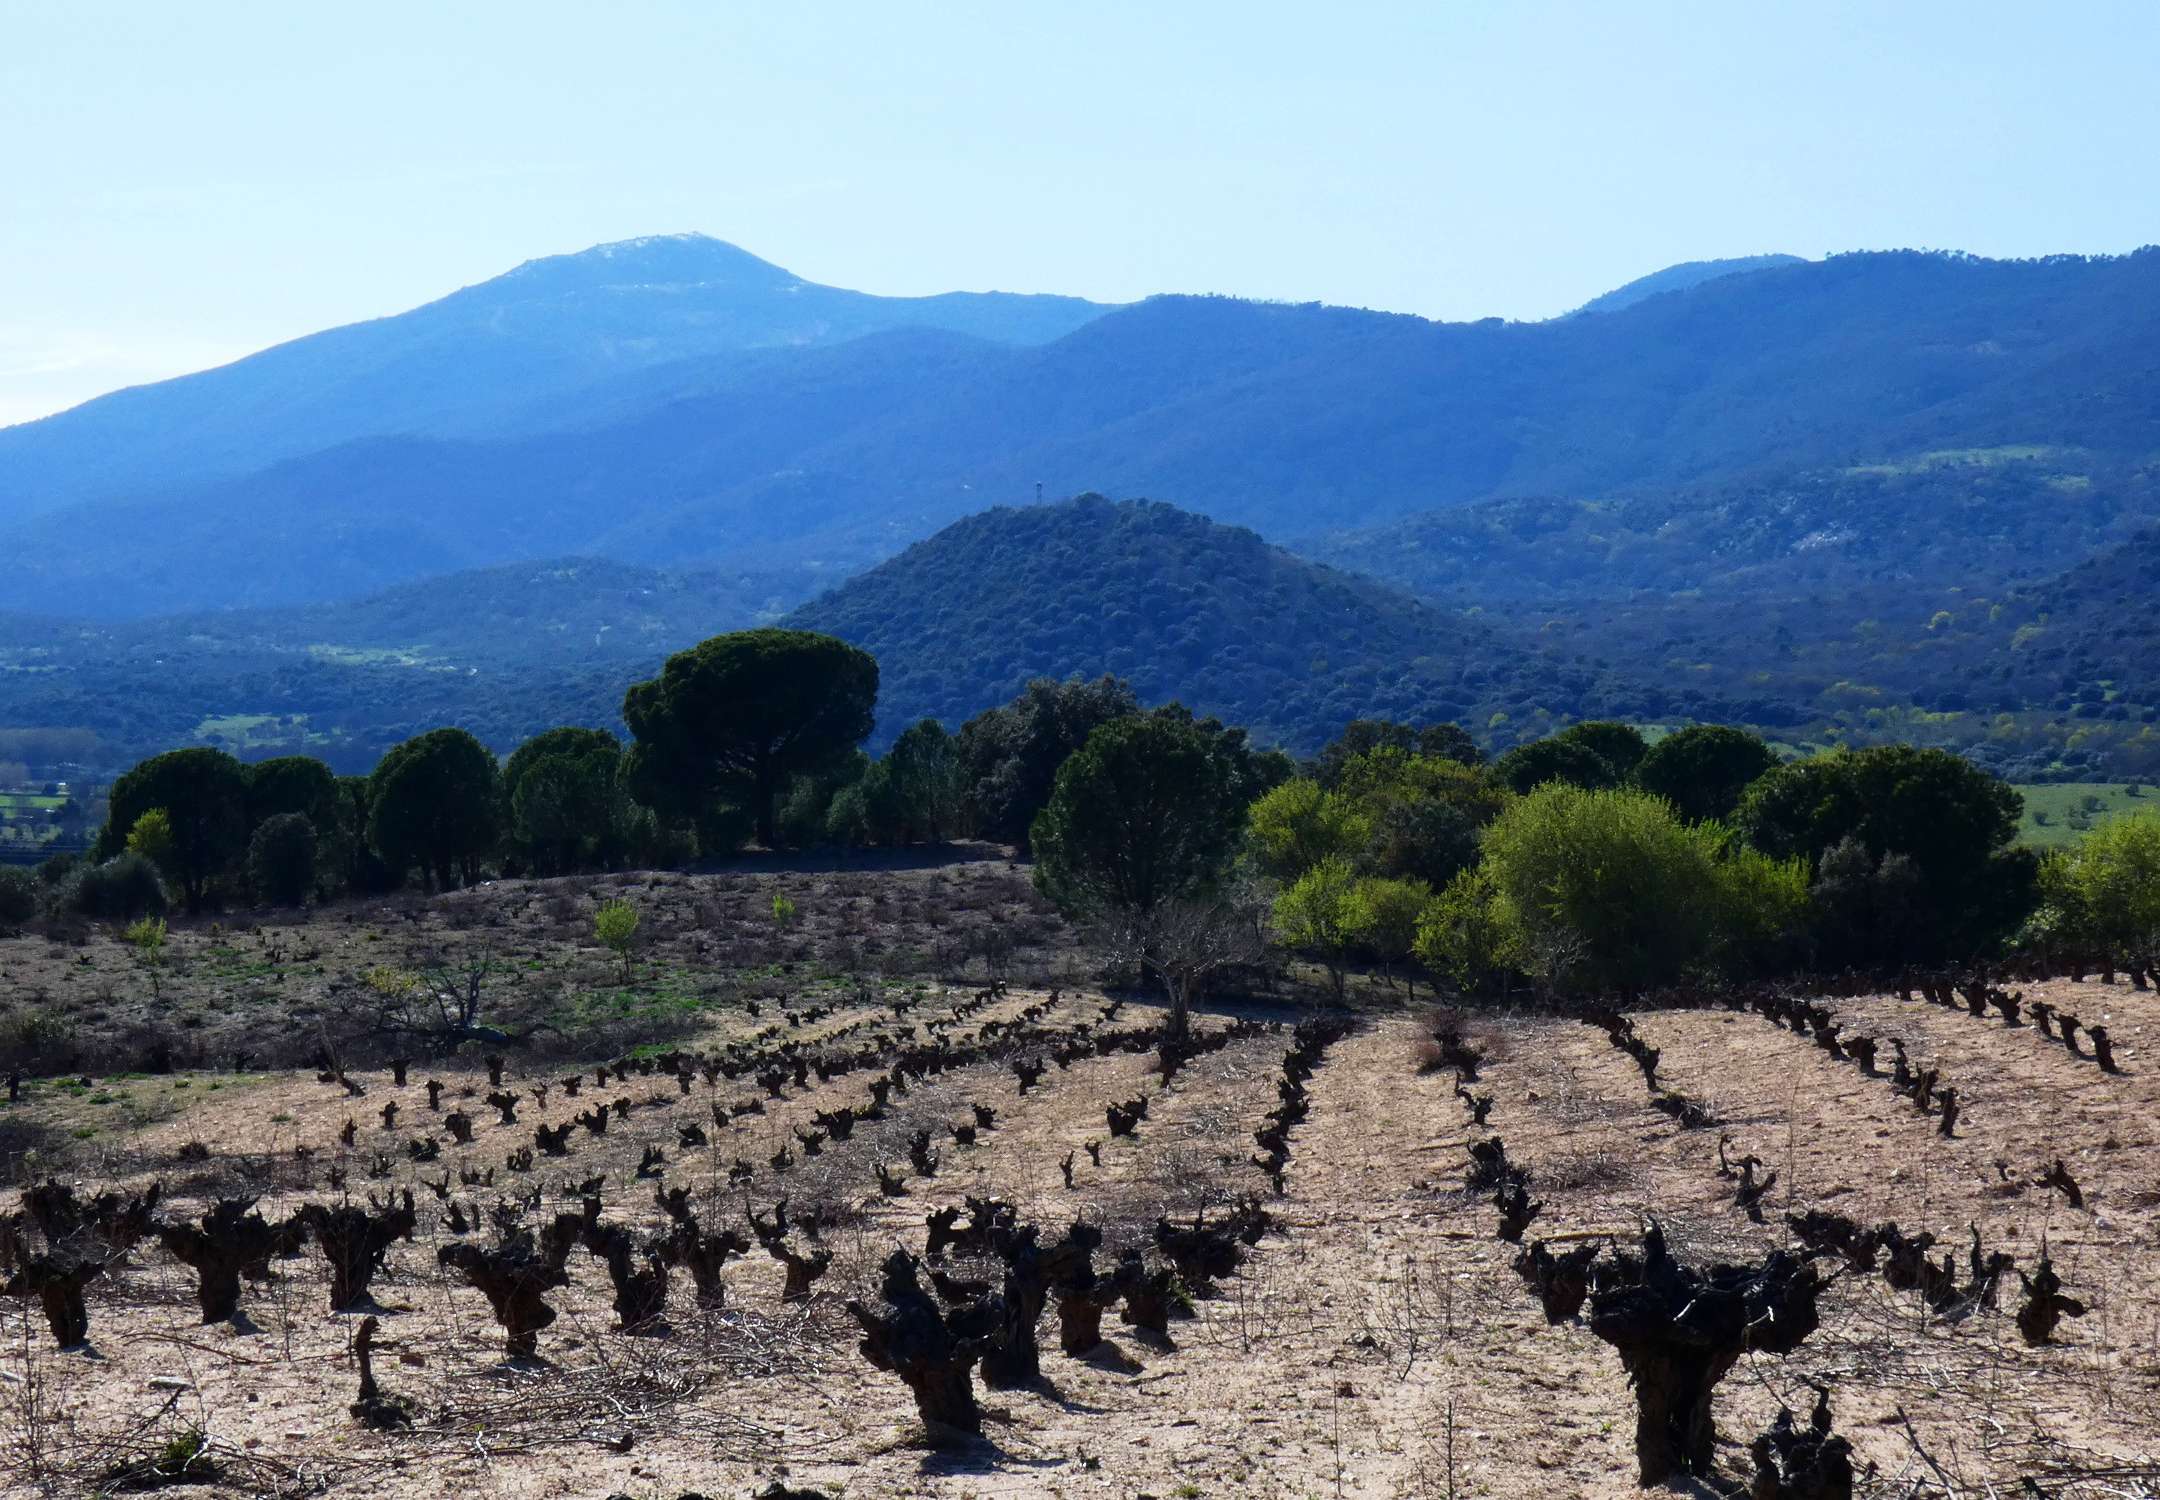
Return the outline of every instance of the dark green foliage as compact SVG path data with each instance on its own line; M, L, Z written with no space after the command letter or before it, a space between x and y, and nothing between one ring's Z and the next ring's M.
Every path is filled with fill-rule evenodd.
M1318 753L1314 775L1324 787L1335 787L1347 762L1376 749L1393 749L1473 766L1483 763L1484 755L1468 731L1453 723L1428 724L1420 727L1374 719L1355 719Z
M863 817L859 787L875 763L867 753L859 751L815 772L796 776L789 784L776 811L777 834L783 846L799 848L813 847L831 841L847 848L872 842ZM746 821L735 843L747 840L752 830Z
M327 833L336 827L339 815L336 776L328 765L315 757L293 755L260 761L248 768L247 810L251 826L258 826L272 816L289 813L307 816L319 833Z
M1821 967L1832 970L1896 961L1906 955L1911 926L1923 913L1923 875L1910 856L1894 852L1875 857L1857 837L1846 836L1822 854L1810 890L1816 910L1816 959Z
M520 783L534 763L545 757L563 755L576 756L594 753L621 755L622 742L612 733L602 729L561 725L538 734L520 744L503 763L501 774L503 793L507 799L514 800Z
M437 889L449 889L461 878L468 883L476 879L480 861L494 849L500 832L498 771L494 756L463 729L443 728L416 737L390 750L369 779L368 841L391 870L402 871L417 867L432 877Z
M251 839L248 860L250 881L259 899L278 906L301 906L315 886L318 839L314 822L304 813L284 812L271 815L258 825Z
M885 842L902 843L918 841L941 843L960 831L966 792L965 772L958 739L934 719L924 719L903 732L874 771L884 783L880 794L888 799L892 821Z
M921 842L943 842L959 832L966 816L967 781L958 739L933 720L924 720L906 730L882 759L872 762L866 756L828 789L803 781L789 800L799 820L818 804L826 811L821 830L837 844L896 847ZM822 790L826 794L821 805L816 799Z
M1777 757L1758 736L1729 726L1701 724L1682 728L1650 747L1634 768L1634 780L1640 787L1671 802L1685 817L1694 820L1731 818L1747 786L1777 763Z
M1059 767L1102 725L1140 711L1138 701L1128 683L1105 675L1093 681L1035 678L1011 702L968 718L959 737L959 752L968 789L967 800L978 832L985 838L1026 848L1031 822L1048 802Z
M10 866L0 866L0 930L19 929L37 916L41 902L41 889L36 874L28 869Z
M1117 675L1145 702L1182 701L1293 751L1315 751L1356 717L1383 717L1421 723L1545 708L1572 718L1605 704L1596 672L1582 663L1542 654L1483 623L1294 557L1254 535L1163 504L1084 497L1057 505L993 510L968 518L795 612L790 622L840 635L878 656L888 723L927 717L962 723L985 703L1011 700L1036 679Z
M872 656L832 637L802 630L760 629L716 637L668 659L659 678L633 685L624 698L623 715L637 741L631 756L631 784L642 800L661 810L693 816L717 797L731 796L752 810L761 842L776 844L776 799L790 780L848 756L870 732L879 689L879 664Z
M1436 889L1442 888L1460 871L1477 863L1480 831L1479 808L1438 797L1404 796L1382 799L1375 811L1369 863L1374 874L1387 878L1422 880Z
M506 839L527 867L541 874L561 874L592 866L612 867L622 862L649 816L633 804L622 784L623 754L620 742L607 731L561 726L535 737L515 750L503 767L502 786L506 809Z
M1896 745L1827 754L1773 768L1750 786L1738 806L1737 823L1756 847L1778 858L1806 858L1821 879L1825 857L1848 839L1855 848L1832 863L1832 877L1846 888L1860 882L1867 862L1868 904L1877 911L1907 884L1903 872L1882 869L1888 855L1911 860L1918 897L1909 922L1897 923L1893 917L1869 924L1895 944L1895 952L1878 950L1874 958L1921 961L1974 957L1987 951L2022 921L2036 901L2037 866L2031 852L2013 848L2023 804L2016 790L1958 756L1939 750Z
M63 890L60 904L79 915L117 922L164 914L169 904L164 882L155 864L140 854L126 851L112 859L79 867Z
M63 853L44 860L37 865L34 872L41 890L48 893L60 889L72 878L75 872L84 863L80 856L70 853Z
M214 883L232 870L246 849L248 772L234 757L208 748L188 748L153 756L119 778L110 791L108 822L97 847L101 856L110 858L125 849L127 835L143 812L163 808L172 824L171 872L179 882L189 912L200 911Z
M1068 913L1084 917L1108 913L1146 914L1169 902L1209 891L1223 876L1234 851L1252 784L1240 780L1235 753L1227 753L1222 732L1169 712L1122 718L1098 728L1058 772L1050 800L1031 828L1038 887Z
M1499 758L1493 765L1493 775L1517 794L1525 794L1546 783L1557 782L1589 790L1600 790L1618 786L1625 777L1613 764L1589 744L1562 736L1555 736L1514 747Z
M1622 781L1631 777L1649 748L1641 733L1630 724L1611 721L1590 721L1569 726L1554 737L1560 741L1581 746L1592 751L1607 763Z
M373 784L370 777L354 775L337 778L336 837L327 841L330 849L339 859L339 868L322 872L353 893L381 893L394 888L402 878L402 872L388 867L369 839Z

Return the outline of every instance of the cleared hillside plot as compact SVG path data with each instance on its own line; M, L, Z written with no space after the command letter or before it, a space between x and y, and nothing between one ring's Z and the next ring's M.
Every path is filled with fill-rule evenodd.
M2120 813L2137 811L2157 795L2142 782L2065 782L2018 785L2017 789L2024 802L2019 841L2035 848L2069 847L2104 820Z
M28 1082L3 1117L18 1139L42 1124L44 1157L16 1154L0 1251L0 1468L21 1493L197 1485L191 1493L522 1496L839 1495L1610 1496L1639 1492L1639 1398L1662 1379L1644 1309L1662 1274L1710 1307L1726 1271L1784 1297L1711 1376L1702 1473L1665 1475L1680 1493L1796 1494L1809 1464L1850 1463L1861 1495L2144 1495L2160 1492L2160 1301L2149 1276L2160 1218L2154 995L2098 980L2024 985L2017 1015L1883 995L1698 996L1690 1009L1335 1014L1260 1003L1215 1006L1175 1045L1154 1005L1076 984L922 983L842 992L799 973L702 1007L657 1045L354 1049L312 1068ZM158 1090L156 1111L93 1102ZM2093 1054L2091 1025L2108 1027L2112 1072ZM516 887L491 898L508 914L534 899Z

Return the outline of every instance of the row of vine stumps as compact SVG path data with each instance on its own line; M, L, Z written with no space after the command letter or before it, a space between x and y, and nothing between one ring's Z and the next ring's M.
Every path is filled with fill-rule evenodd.
M1892 1292L1913 1294L1937 1317L1955 1321L1998 1310L2005 1287L2017 1287L2014 1326L2027 1346L2048 1346L2066 1320L2087 1316L2087 1304L2067 1290L2043 1238L2030 1270L1968 1225L1962 1255L1938 1249L1937 1235L1887 1221L1865 1225L1834 1211L1811 1207L1784 1215L1790 1242L1751 1261L1690 1263L1672 1253L1658 1216L1647 1214L1638 1233L1575 1233L1523 1240L1547 1205L1533 1194L1533 1171L1511 1156L1501 1134L1474 1135L1466 1142L1465 1193L1491 1199L1498 1239L1522 1246L1512 1264L1551 1325L1579 1327L1616 1350L1637 1399L1635 1446L1640 1484L1715 1480L1717 1433L1711 1409L1717 1385L1746 1353L1790 1354L1819 1329L1819 1298L1838 1278L1878 1276ZM1891 1068L1879 1068L1880 1042L1841 1023L1831 1005L1762 986L1698 988L1636 1000L1644 1009L1716 1007L1754 1013L1811 1041L1829 1057L1884 1080L1947 1140L1957 1134L1959 1095L1935 1067L1915 1067L1902 1042L1889 1038ZM1754 1472L1743 1492L1763 1500L1844 1500L1859 1481L1850 1441L1833 1432L1831 1386L1812 1382L1815 1397L1804 1420L1787 1407L1747 1447ZM1911 981L1897 992L2016 1028L2022 1014L2077 1057L2077 1017L1999 988L1982 975L1958 982L1937 975ZM1661 1078L1663 1056L1616 1003L1592 1003L1574 1011L1637 1067L1655 1110L1686 1132L1719 1124L1711 1109ZM1482 1072L1486 1056L1467 1034L1463 1014L1442 1009L1430 1022L1427 1067L1453 1071L1454 1091L1474 1132L1487 1127L1497 1096ZM1722 1133L1716 1145L1715 1172L1732 1183L1734 1205L1759 1225L1779 1175L1753 1154L1735 1157ZM2085 1208L2080 1185L2059 1157L2033 1183L2059 1191L2072 1211ZM2105 1028L2085 1028L2093 1062L2108 1074L2121 1074Z
M380 1360L386 1325L371 1291L400 1245L443 1238L431 1260L451 1285L469 1289L500 1330L506 1369L547 1370L560 1297L581 1258L605 1273L617 1333L664 1336L684 1295L704 1314L727 1308L731 1265L759 1252L779 1267L781 1304L807 1304L833 1263L832 1233L862 1223L829 1173L846 1169L880 1201L935 1193L947 1154L988 1148L1006 1124L1085 1061L1144 1054L1159 1086L1102 1105L1105 1136L1083 1143L1096 1167L1109 1141L1136 1141L1156 1102L1194 1062L1239 1044L1285 1035L1274 1106L1255 1133L1253 1166L1274 1194L1282 1194L1313 1073L1348 1021L1119 1025L1125 1002L1099 1001L1093 1019L1049 1025L1059 993L994 1020L981 1015L1007 997L996 984L931 1016L920 998L893 1001L890 1020L860 1018L821 1030L832 1008L793 1009L746 1041L715 1050L668 1049L552 1076L521 1076L507 1055L486 1055L486 1089L427 1076L411 1056L387 1057L377 1073L322 1055L316 1082L355 1107L328 1143L296 1142L288 1166L331 1192L271 1216L253 1193L216 1196L198 1214L167 1211L164 1184L84 1196L58 1178L33 1183L0 1222L0 1295L35 1302L60 1350L88 1348L96 1284L155 1246L193 1273L202 1321L248 1329L249 1286L265 1287L312 1248L326 1271L328 1312L356 1315L348 1346L358 1376L349 1417L377 1434L407 1433L430 1417ZM1173 1322L1240 1266L1274 1221L1259 1191L1154 1222L1148 1240L1104 1257L1105 1229L1079 1214L1057 1224L1023 1220L1014 1204L972 1194L926 1209L920 1251L896 1247L881 1266L877 1299L846 1298L865 1361L906 1385L931 1440L951 1443L982 1431L973 1373L994 1390L1041 1383L1037 1326L1054 1303L1059 1351L1079 1359L1101 1348L1106 1316L1167 1351ZM1006 1090L966 1101L964 1112L892 1135L902 1100L963 1069L974 1091L1003 1073ZM546 1168L602 1147L654 1119L627 1182L604 1171L550 1182ZM723 1159L719 1147L785 1104L795 1117L769 1156ZM785 1189L810 1163L828 1172L810 1202L795 1204ZM650 1230L617 1210L651 1203L663 1226ZM209 1458L195 1454L187 1475L203 1478ZM419 1190L389 1181L400 1170L416 1175ZM1061 1176L1075 1187L1075 1155L1066 1155Z

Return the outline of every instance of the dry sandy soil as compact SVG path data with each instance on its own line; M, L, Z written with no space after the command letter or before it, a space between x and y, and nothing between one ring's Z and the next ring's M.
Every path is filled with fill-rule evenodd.
M657 1144L710 1223L741 1222L746 1194L728 1167L752 1163L748 1202L828 1209L833 1263L807 1306L781 1303L781 1267L756 1249L728 1267L728 1309L700 1313L678 1275L665 1333L617 1333L603 1265L577 1250L537 1366L511 1366L482 1296L437 1267L445 1205L417 1186L420 1227L376 1280L384 1385L418 1404L416 1431L380 1436L353 1423L355 1314L329 1314L323 1260L313 1248L246 1288L240 1322L201 1325L190 1272L148 1242L90 1291L91 1349L57 1353L34 1304L0 1301L0 1469L12 1491L77 1494L177 1437L206 1433L222 1479L181 1493L407 1496L745 1496L775 1478L845 1496L1598 1496L1634 1494L1633 1400L1615 1353L1577 1324L1549 1327L1494 1233L1494 1207L1462 1191L1466 1143L1497 1131L1546 1205L1530 1236L1596 1232L1631 1238L1654 1212L1685 1257L1746 1259L1792 1239L1782 1216L1811 1206L1932 1231L1963 1262L1968 1224L2030 1270L2045 1236L2068 1289L2092 1306L2043 1349L2019 1339L2014 1278L2000 1309L1942 1318L1876 1277L1842 1276L1823 1298L1823 1327L1791 1357L1747 1356L1718 1392L1723 1471L1745 1477L1747 1439L1821 1380L1879 1495L2156 1495L2160 1483L2160 1298L2150 1278L2160 1226L2160 999L2122 987L2065 983L2030 988L2111 1027L2124 1073L2113 1076L2034 1032L1886 996L1837 1003L1854 1030L1895 1038L1959 1089L1966 1111L1952 1140L1888 1086L1753 1013L1653 1010L1634 1023L1662 1053L1662 1082L1711 1108L1719 1124L1689 1131L1652 1108L1640 1072L1595 1026L1533 1013L1474 1017L1492 1109L1487 1130L1471 1130L1448 1071L1420 1071L1421 1019L1374 1007L1318 1067L1271 1234L1159 1344L1107 1318L1111 1343L1084 1360L1062 1356L1046 1319L1043 1388L985 1393L988 1437L958 1451L926 1448L906 1388L862 1359L843 1300L874 1295L877 1263L897 1245L921 1250L925 1212L970 1194L1003 1196L1053 1235L1078 1214L1105 1227L1112 1248L1141 1240L1155 1218L1265 1189L1249 1135L1273 1104L1286 1033L1233 1041L1162 1085L1143 1056L1085 1057L1022 1097L1001 1060L943 1074L894 1101L890 1116L776 1172L770 1159L817 1110L862 1100L865 1072L787 1090L766 1112L713 1127L713 1109L761 1092L747 1076L680 1096L664 1077L608 1087L642 1103L605 1135L521 1175L503 1166L539 1122L564 1122L593 1099L534 1101L534 1086L612 1055L619 1036L579 1057L512 1055L507 1086L527 1094L517 1127L498 1124L477 1058L419 1062L402 1090L376 1067L356 1068L364 1100L307 1073L192 1073L33 1089L9 1114L76 1146L71 1172L87 1188L163 1180L175 1215L245 1183L269 1214L335 1196L328 1174L341 1167L353 1192L415 1185L460 1164L495 1167L495 1188L450 1187L472 1205L538 1186L544 1213L575 1204L571 1181L604 1172L610 1219L657 1228L651 1182L632 1180L643 1146ZM741 969L707 973L715 999L669 1029L698 1047L751 1038L778 1021L774 996L832 1011L781 1034L806 1044L892 1025L888 996L770 974L760 1015L748 1015ZM960 1041L1042 1004L1045 1027L1099 1023L1105 997L1078 987L1016 986L951 1026ZM972 1101L996 1106L996 1126L888 1199L871 1163L904 1164L910 1131L962 1122ZM477 1119L475 1142L416 1167L406 1143L441 1131L422 1086L432 1076ZM1738 1209L1717 1164L1719 1135L1780 1173L1759 1225ZM1104 1104L1145 1091L1155 1098L1135 1137L1106 1140ZM2033 1179L2059 1156L2084 1187L2082 1211ZM971 996L918 978L917 1023ZM695 1120L711 1129L708 1147L681 1148L676 1129ZM1236 1014L1291 1023L1298 1013L1255 1004Z

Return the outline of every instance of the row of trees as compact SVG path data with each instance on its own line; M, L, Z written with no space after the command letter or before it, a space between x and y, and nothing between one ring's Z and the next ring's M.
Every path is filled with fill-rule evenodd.
M463 729L437 729L394 747L369 776L341 778L304 756L246 766L214 749L179 750L146 761L115 783L96 873L77 880L79 910L128 916L150 868L194 910L238 894L281 903L339 889L380 889L412 878L442 889L483 876L681 862L742 844L902 844L972 832L1031 851L1042 891L1178 996L1270 934L1343 970L1353 960L1424 967L1473 987L1521 975L1562 988L1648 985L1689 975L1963 959L1997 949L2038 913L2062 932L2118 931L2114 887L2127 863L2048 866L2014 845L2020 802L2012 789L1950 753L1895 745L1783 763L1753 734L1698 725L1650 742L1624 723L1582 723L1487 763L1460 727L1359 721L1305 766L1174 705L1147 711L1119 680L1040 682L952 733L932 720L908 727L879 759L862 752L876 710L877 664L865 653L825 635L763 629L715 638L677 656L625 698L630 745L599 729L556 728L520 746L503 763Z
M1060 765L1103 725L1141 714L1129 686L1114 679L1033 683L1014 702L983 712L955 734L929 719L906 729L879 759L859 748L872 728L879 676L866 652L808 631L756 630L716 638L670 658L657 678L630 688L623 713L635 736L628 746L608 731L567 726L540 733L501 761L465 729L437 728L393 747L369 775L338 777L320 760L296 755L247 765L221 750L197 747L152 756L113 785L109 819L84 870L47 870L45 902L101 918L161 909L167 891L191 912L236 899L286 904L345 891L380 891L410 880L444 890L491 873L549 875L638 864L672 864L734 851L753 838L765 845L901 845L978 833L1025 845ZM1249 782L1289 775L1288 757L1251 751L1241 730L1206 726Z
M1307 768L1254 794L1210 781L1200 743L1130 717L1096 731L1064 765L1034 830L1040 887L1073 916L1094 923L1164 977L1227 942L1195 943L1195 912L1211 912L1219 935L1264 920L1280 941L1325 960L1339 984L1350 961L1421 964L1471 989L1526 976L1558 989L1633 988L1717 973L1738 975L1971 958L2000 949L2035 915L2042 889L2039 860L2013 845L2021 806L2014 790L1950 753L1895 745L1783 763L1756 737L1722 726L1694 726L1650 744L1631 726L1594 722L1515 750L1486 767L1452 729L1359 723Z

